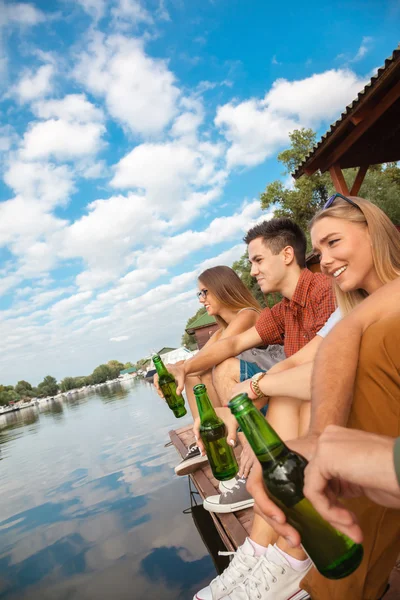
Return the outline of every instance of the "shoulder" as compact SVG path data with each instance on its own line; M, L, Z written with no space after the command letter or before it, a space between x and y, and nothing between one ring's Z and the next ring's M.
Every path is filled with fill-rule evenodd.
M316 294L329 293L329 292L333 295L332 279L321 273L313 273L310 288L311 293Z

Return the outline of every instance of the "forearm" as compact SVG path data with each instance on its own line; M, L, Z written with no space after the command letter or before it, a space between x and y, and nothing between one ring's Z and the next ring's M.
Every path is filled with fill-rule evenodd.
M362 320L357 319L346 319L336 325L321 345L316 357L311 382L311 395L312 401L310 433L318 435L330 424L346 426L352 402L354 382L357 368L359 351L363 330Z
M220 340L208 348L203 348L200 352L190 359L185 362L184 367L185 376L186 375L201 373L208 370L217 364L235 355L234 343L232 343L232 338L229 338Z
M260 391L269 396L287 396L303 400L310 400L311 396L311 377L313 366L313 362L308 363L295 367L280 373L273 373L268 372L259 382Z

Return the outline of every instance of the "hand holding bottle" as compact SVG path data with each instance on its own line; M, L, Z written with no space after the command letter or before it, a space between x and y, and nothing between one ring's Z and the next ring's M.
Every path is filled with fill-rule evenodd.
M220 417L224 422L226 426L227 430L227 439L228 443L233 446L236 444L237 432L237 422L235 418L227 407L215 407L214 409L218 417ZM193 432L202 455L206 455L204 444L201 438L200 427L200 417L195 418L193 428ZM233 445L229 442L233 440Z

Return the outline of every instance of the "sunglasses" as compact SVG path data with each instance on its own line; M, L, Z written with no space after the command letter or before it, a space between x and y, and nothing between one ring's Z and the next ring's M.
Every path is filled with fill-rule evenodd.
M199 300L201 298L206 299L208 291L207 289L203 289L199 291L196 294Z
M327 201L323 207L323 211L324 210L332 206L333 202L338 198L340 198L344 200L353 206L359 209L360 207L354 202L349 198L339 193L336 193L330 197Z

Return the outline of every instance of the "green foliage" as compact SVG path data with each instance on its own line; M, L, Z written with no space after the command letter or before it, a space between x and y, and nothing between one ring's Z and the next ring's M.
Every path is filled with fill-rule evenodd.
M44 377L43 381L38 385L38 395L42 397L53 396L57 394L59 390L58 384L55 378L49 375Z
M6 386L2 385L0 385L0 405L8 405L10 401L11 402L15 402L19 400L19 396L14 389L14 387L10 385Z
M97 367L94 370L91 376L91 377L93 384L105 383L108 379L112 379L110 367L106 364L102 364Z
M109 360L107 364L110 374L110 379L115 379L119 376L120 372L120 371L124 369L124 364L116 360Z
M31 384L26 381L22 380L17 383L17 384L14 389L20 398L31 398L35 396L35 394Z
M197 344L196 343L196 339L194 334L189 334L185 331L181 339L182 346L186 346L188 348L196 348ZM196 314L188 319L185 329L186 329L199 317L207 312L205 307L201 306L196 313Z

